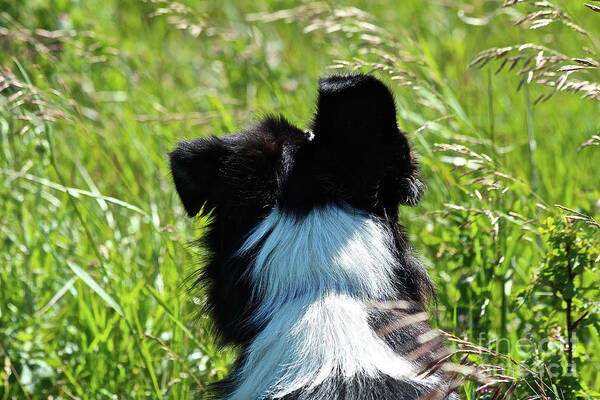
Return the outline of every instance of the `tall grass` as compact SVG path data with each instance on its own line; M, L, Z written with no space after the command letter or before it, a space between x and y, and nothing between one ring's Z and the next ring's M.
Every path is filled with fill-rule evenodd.
M429 191L418 208L401 210L401 218L438 287L439 304L434 323L454 342L452 367L464 398L595 398L600 387L598 297L600 177L599 171L598 20L594 2L472 2L450 1L356 2L228 1L215 2L105 1L102 8L88 2L0 1L0 353L4 367L0 373L0 398L189 398L226 373L235 350L216 347L207 316L196 314L204 294L188 289L187 277L202 265L189 240L201 233L186 219L170 182L165 155L179 138L232 132L255 121L265 112L281 112L303 127L311 117L317 77L338 70L372 72L389 82L396 92L400 123L418 152Z

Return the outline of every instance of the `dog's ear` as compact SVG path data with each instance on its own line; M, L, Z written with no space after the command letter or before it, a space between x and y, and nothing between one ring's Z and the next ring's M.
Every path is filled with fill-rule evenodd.
M343 140L353 142L363 142L367 138L372 140L390 135L397 134L396 110L393 95L384 83L369 75L357 74L355 75L334 75L326 78L322 78L319 82L319 95L316 115L313 123L316 139L335 140Z
M330 181L341 187L340 193L361 204L381 204L391 210L396 208L399 204L416 205L423 193L424 185L421 180L417 161L411 154L409 143L404 133L399 130L397 123L395 102L392 92L383 82L372 76L361 74L335 75L319 80L319 94L316 114L313 121L315 156L316 163L331 175Z
M187 213L191 217L196 215L205 204L211 209L217 206L222 190L222 182L220 178L220 166L226 151L224 143L216 137L183 141L169 154L171 171L177 191Z

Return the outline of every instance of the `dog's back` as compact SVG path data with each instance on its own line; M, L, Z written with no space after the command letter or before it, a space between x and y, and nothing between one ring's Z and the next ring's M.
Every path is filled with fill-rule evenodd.
M210 227L202 239L210 257L199 281L207 287L207 307L225 344L239 345L243 351L228 379L215 385L220 397L233 400L274 399L408 399L443 397L448 384L440 374L422 374L441 348L440 341L425 323L425 305L434 290L421 264L412 255L408 241L398 221L398 205L416 205L423 189L416 163L404 134L397 127L393 96L384 84L369 75L332 76L320 81L318 107L310 131L301 131L282 118L268 118L257 125L236 135L182 142L170 155L173 175L180 198L191 217L202 210L212 213Z

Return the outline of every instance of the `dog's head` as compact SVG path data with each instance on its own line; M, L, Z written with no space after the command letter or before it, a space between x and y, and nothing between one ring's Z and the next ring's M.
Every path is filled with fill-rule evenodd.
M398 204L416 205L423 191L417 163L411 152L405 135L397 126L396 111L392 92L381 82L370 75L354 75L336 75L320 80L318 103L311 130L305 131L298 129L282 118L267 118L257 125L234 135L205 138L181 142L170 155L171 168L177 190L187 213L192 217L202 210L218 213L240 228L240 236L254 225L274 207L301 214L323 205L341 203L387 218L396 218Z

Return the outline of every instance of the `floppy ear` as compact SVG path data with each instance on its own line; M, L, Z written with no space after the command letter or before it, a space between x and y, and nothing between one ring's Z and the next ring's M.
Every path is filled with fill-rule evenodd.
M169 155L171 171L177 191L187 213L191 217L195 216L205 204L211 209L217 206L217 200L222 190L222 183L220 177L220 166L227 150L221 140L215 137L205 139L198 139L180 142L175 149Z

